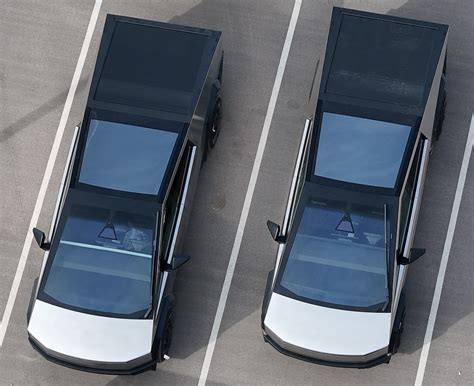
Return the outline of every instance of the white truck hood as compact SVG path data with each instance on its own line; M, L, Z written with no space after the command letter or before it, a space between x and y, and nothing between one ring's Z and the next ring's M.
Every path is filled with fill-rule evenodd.
M391 313L358 312L329 308L307 303L283 296L277 293L272 293L263 324L280 339L290 345L316 352L345 356L363 356L389 346L391 331Z
M32 337L47 349L71 357L100 362L119 363L127 362L151 353L153 321L148 319L126 319L106 317L82 313L58 307L36 299L27 330Z

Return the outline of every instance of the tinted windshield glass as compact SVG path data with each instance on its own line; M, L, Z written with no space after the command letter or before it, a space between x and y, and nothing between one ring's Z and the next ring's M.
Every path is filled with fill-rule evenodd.
M392 123L325 112L323 114L314 175L346 182L388 188L394 187L410 132L411 127Z
M150 304L150 290L153 234L154 222L153 218L100 208L85 207L77 205L72 207L54 256L43 290L44 294L62 304L92 311L138 317L142 317Z
M173 150L178 134L173 132L91 119L79 178L79 182L100 187L128 192L148 194L158 194L159 190Z
M381 308L387 299L387 271L385 239L384 212L383 207L376 211L362 207L347 208L344 204L316 202L311 200L304 209L298 228L281 276L280 285L286 295L344 307L368 308L372 307Z

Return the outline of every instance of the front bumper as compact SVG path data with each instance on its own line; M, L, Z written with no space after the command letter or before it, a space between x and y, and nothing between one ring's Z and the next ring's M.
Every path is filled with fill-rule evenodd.
M337 356L307 351L307 353L303 352L307 350L295 348L295 351L291 351L290 349L282 347L282 344L276 342L278 338L272 338L270 334L263 330L263 336L265 341L269 343L282 354L301 360L326 366L350 368L358 368L360 369L373 367L383 363L389 363L391 356L387 353L382 353L381 355L374 353L361 357L356 360L352 357ZM301 352L294 352L297 350Z
M74 358L49 350L36 340L29 334L28 339L33 348L38 352L46 359L54 363L70 368L83 371L102 374L121 375L135 375L150 370L155 370L158 360L151 357L151 355L133 360L128 362L120 363L96 362Z

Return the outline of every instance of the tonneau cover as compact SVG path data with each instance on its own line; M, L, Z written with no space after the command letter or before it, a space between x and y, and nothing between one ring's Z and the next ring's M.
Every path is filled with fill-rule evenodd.
M325 72L321 91L327 94L351 97L371 101L383 102L418 108L423 108L426 102L448 27L444 25L339 8L334 8L325 61Z
M108 15L105 27L90 97L95 101L187 115L192 115L204 83L220 36L220 32L119 16Z

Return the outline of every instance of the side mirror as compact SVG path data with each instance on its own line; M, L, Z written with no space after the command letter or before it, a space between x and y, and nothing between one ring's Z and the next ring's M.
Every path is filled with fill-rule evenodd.
M183 265L190 260L190 256L186 255L174 255L171 264L165 264L164 269L165 271L170 272L174 271L181 267Z
M276 242L281 244L286 242L286 237L280 234L280 226L277 224L269 220L267 222L267 226L270 233L272 237Z
M402 265L407 265L412 263L416 260L421 257L426 253L426 249L422 248L411 248L409 257L408 258L404 256L400 255L399 259L399 263Z
M37 243L40 248L46 251L50 249L50 244L49 242L45 242L46 237L44 233L40 230L36 228L33 228L33 234L35 239Z

